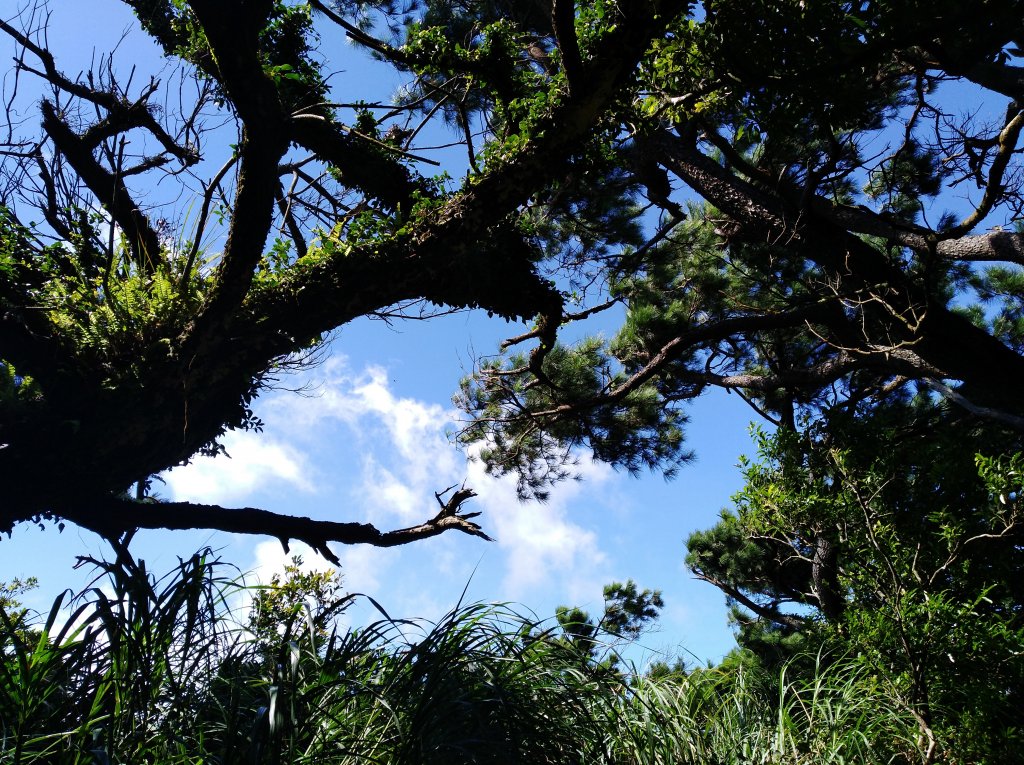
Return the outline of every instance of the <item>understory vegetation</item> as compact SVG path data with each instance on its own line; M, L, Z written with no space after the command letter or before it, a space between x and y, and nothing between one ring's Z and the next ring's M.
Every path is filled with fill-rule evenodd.
M927 745L899 687L870 673L856 657L807 656L769 672L741 661L688 670L656 663L642 673L619 663L617 635L629 638L636 619L615 617L628 602L650 604L657 596L629 585L611 590L613 601L597 624L580 611L560 611L560 618L540 622L501 605L461 605L436 623L386 618L361 629L340 629L336 618L349 602L334 574L304 573L294 565L267 586L246 587L230 568L203 551L158 578L122 547L113 561L88 560L99 571L95 584L72 598L62 594L48 614L32 615L7 599L0 624L0 760L4 763L763 763L921 762Z

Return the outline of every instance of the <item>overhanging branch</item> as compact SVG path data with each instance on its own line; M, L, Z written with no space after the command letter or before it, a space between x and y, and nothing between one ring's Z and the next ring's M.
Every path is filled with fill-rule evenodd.
M170 530L209 529L234 533L276 536L287 549L290 540L304 542L337 566L340 562L328 546L329 542L344 544L367 544L378 547L393 547L436 536L450 530L454 530L493 541L472 519L480 512L460 513L461 506L476 494L470 490L460 490L442 505L442 511L429 521L410 527L383 532L368 523L326 521L282 514L256 508L231 508L187 502L139 502L119 497L107 496L77 502L74 506L55 511L56 515L106 536L116 535L132 529L166 529Z

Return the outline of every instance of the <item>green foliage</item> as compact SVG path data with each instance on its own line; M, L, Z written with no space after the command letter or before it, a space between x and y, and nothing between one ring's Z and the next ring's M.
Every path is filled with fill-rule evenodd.
M68 279L50 281L40 292L38 299L47 312L54 330L66 341L74 343L81 353L101 363L133 354L140 346L145 348L177 334L192 315L202 298L202 280L195 276L185 280L189 288L182 289L183 276L172 269L162 268L151 274L131 273L114 280L101 276L79 281Z
M12 221L6 214L0 214L0 289L10 293L17 289L19 300L44 314L47 330L110 385L125 376L137 378L152 359L144 359L140 349L159 357L170 352L169 341L179 334L204 300L208 277L203 272L204 264L171 247L154 271L142 271L133 261L124 240L114 245L109 263L100 263L82 239L74 250L62 243L39 248L31 231ZM41 394L31 377L19 375L9 362L0 377L0 402L16 395L24 400Z
M1024 283L1024 277L1019 270L997 265L970 273L969 281L988 310L983 312L981 320L984 326L990 327L993 334L1009 346L1019 350L1024 350Z
M459 437L466 443L485 441L481 454L490 474L518 473L520 496L546 497L546 485L569 475L575 447L586 446L599 458L634 473L659 465L685 462L691 456L681 450L683 414L677 411L664 412L654 385L639 386L618 399L581 412L577 419L544 417L543 412L554 413L559 404L549 388L531 384L527 359L512 356L506 369L496 362L483 368L482 374L501 378L501 388L480 386L474 378L464 379L456 404L475 414L476 419ZM544 375L558 382L559 390L578 400L591 400L623 379L605 356L605 342L593 337L570 348L558 345L544 355ZM511 417L514 406L539 414L525 420Z
M746 485L735 498L735 507L715 528L690 536L687 566L744 607L736 611L740 643L754 663L774 668L812 646L859 657L870 670L894 686L938 738L942 750L967 762L999 762L1019 735L1014 719L1024 685L1017 657L1024 648L1024 627L1019 610L1023 561L1018 540L1022 456L999 453L1001 434L968 427L921 401L880 408L863 420L838 420L802 432L758 433L759 460L745 466ZM992 450L998 457L974 456L981 450Z
M605 764L712 763L919 762L915 723L888 686L873 679L854 661L817 664L807 678L741 668L626 676L601 670L585 645L578 651L572 642L537 638L538 624L503 606L463 605L433 624L386 617L360 630L325 632L315 619L294 619L300 599L310 596L311 613L337 614L337 581L331 574L304 574L294 564L271 585L254 590L254 620L244 627L231 619L227 603L246 590L218 575L218 564L203 553L181 563L170 575L158 579L121 547L116 562L94 561L106 583L75 597L76 610L68 615L62 595L44 619L29 618L31 641L21 641L10 618L0 620L0 760L11 765L126 762L255 764L260 763L386 763L393 765L496 763ZM606 587L606 624L621 638L632 639L661 606L658 594L629 583ZM261 659L276 637L278 661L269 665ZM282 616L275 626L270 611Z
M108 588L96 586L71 601L75 608L66 612L67 593L60 595L43 621L23 620L31 640L20 640L9 619L4 618L0 664L0 719L3 731L0 761L15 763L41 762L144 761L150 756L161 762L185 762L181 752L188 746L202 679L219 657L220 623L214 618L224 581L217 578L204 555L198 554L158 581L148 573L143 562L131 559L122 548L116 563L93 560Z
M664 605L660 591L646 589L639 591L635 582L629 580L624 584L616 582L605 586L603 612L596 621L589 613L577 607L558 606L555 617L560 635L549 630L536 637L569 649L577 657L582 666L598 674L611 673L621 669L622 659L620 652L622 646L635 643L659 616Z
M690 538L688 564L729 598L742 647L715 671L658 670L630 687L609 644L635 638L661 607L660 595L628 583L607 588L603 615L563 607L548 632L500 609L464 607L433 626L386 620L363 631L338 634L330 620L345 604L337 579L292 568L259 592L244 627L224 622L221 584L201 554L161 581L121 550L115 563L93 561L112 580L113 598L97 587L74 618L5 616L1 710L14 759L155 760L470 762L698 761L733 762L914 761L933 736L948 761L1008 760L1021 735L1012 718L1021 701L1021 406L1011 384L1020 378L1024 325L1020 240L975 230L996 213L1020 234L1019 95L1021 0L836 2L723 0L667 5L607 0L569 5L528 0L350 0L313 4L288 0L127 0L145 31L200 80L195 107L164 120L154 95L115 81L115 67L70 81L15 30L23 76L39 76L55 95L43 104L43 139L9 145L4 187L43 209L46 233L0 210L0 460L12 508L0 508L0 529L43 513L101 525L90 513L131 483L215 446L227 427L259 427L248 404L284 359L346 322L419 300L537 322L462 385L458 403L474 418L464 433L494 474L519 473L521 495L542 496L583 451L631 472L686 463L684 404L714 385L736 392L774 428L757 434L759 458L743 465L746 484L717 526ZM207 110L238 124L223 172L205 181L195 245L178 246L133 198L156 171L191 177ZM350 103L328 91L313 11L413 80L396 100ZM443 186L418 171L436 116L466 151L464 183ZM983 93L985 117L956 117L943 88L965 79ZM964 223L932 208L965 181L984 199ZM560 330L603 309L621 323L617 332L567 342ZM223 252L203 264L202 230L212 215L225 227ZM159 147L132 167L123 150L131 142ZM672 197L674 180L702 197L685 210ZM351 106L353 130L338 118Z
M343 594L341 575L333 571L302 571L302 556L294 556L281 573L275 573L269 583L255 590L249 619L246 627L252 634L258 650L266 654L269 659L276 659L277 647L290 642L296 634L308 632L322 640L327 637L333 620L339 616L351 602L351 597Z
M38 587L38 581L36 577L29 577L24 580L17 578L7 582L0 582L0 607L8 612L24 613L18 598Z
M824 663L812 655L805 659L812 671L791 674L789 665L782 665L776 673L746 666L699 669L685 675L639 678L632 686L615 738L627 763L726 763L733 765L762 762L795 765L815 763L915 763L923 761L915 718L902 704L894 687L879 681L852 659Z
M264 4L266 9L250 10L248 18L239 19L239 33L247 38L255 24L259 26L253 35L264 74L276 84L283 106L291 112L318 107L326 100L327 86L321 73L319 59L313 54L316 44L309 4L275 0ZM221 82L221 75L206 33L195 12L185 0L130 0L130 4L144 29L162 46L167 54L191 63L208 80L224 101L228 99Z

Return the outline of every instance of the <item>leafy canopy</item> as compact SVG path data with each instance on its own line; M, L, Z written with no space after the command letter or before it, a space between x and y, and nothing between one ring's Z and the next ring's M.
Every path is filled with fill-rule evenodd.
M773 424L786 428L835 410L861 411L924 391L970 418L1020 431L1024 410L1011 380L1023 379L1019 140L1024 121L1020 49L1024 9L1018 0L956 2L709 2L520 0L391 2L258 0L123 0L170 63L159 76L138 75L112 50L83 75L69 73L46 43L44 5L28 4L0 27L16 49L11 116L24 106L36 117L11 121L0 164L0 477L5 488L0 527L57 516L113 536L134 527L213 528L302 539L332 558L327 542L398 545L454 529L486 537L463 507L472 491L439 496L439 513L418 526L386 532L366 524L299 518L265 510L151 501L149 476L217 448L229 428L260 428L250 403L271 380L321 344L330 331L362 316L423 317L434 311L477 309L529 325L465 383L457 398L470 417L463 440L482 443L491 471L519 473L524 496L568 475L578 447L625 469L670 468L687 460L685 403L713 386L735 391ZM398 94L356 99L328 29L408 81ZM614 336L562 342L566 327L601 316L622 326ZM431 147L454 144L461 159L441 158Z

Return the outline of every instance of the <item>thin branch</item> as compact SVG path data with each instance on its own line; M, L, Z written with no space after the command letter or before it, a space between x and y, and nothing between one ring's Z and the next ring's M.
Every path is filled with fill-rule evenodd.
M744 594L738 589L721 580L706 574L695 568L693 572L697 578L715 586L731 598L746 607L756 615L769 621L797 630L802 629L805 625L805 620L799 616L784 614L774 609L759 604Z
M91 150L77 134L58 116L54 104L44 100L41 104L44 129L89 189L108 210L111 216L124 232L138 267L148 272L155 270L161 250L159 237L140 207L134 200L120 176L110 173L95 160Z
M617 297L600 304L579 312L570 314L565 314L562 319L562 324L585 319L595 314L605 310L621 302ZM509 338L501 342L500 347L503 351L512 346L540 336L543 331L538 327L528 332Z
M988 407L978 405L972 402L960 393L949 386L937 380L928 378L920 378L918 382L974 415L981 418L1006 425L1018 430L1024 430L1024 417L1019 416Z
M997 139L998 149L990 167L982 200L974 211L949 232L954 236L959 236L973 229L992 209L1005 192L1003 180L1010 159L1016 149L1021 132L1024 127L1024 110L1021 110L1007 120Z
M182 292L189 279L201 249L201 243L212 202L213 195L227 173L237 161L237 156L233 156L225 162L205 188L201 207L194 237L181 278L179 288Z

